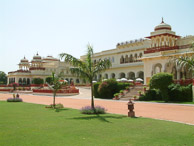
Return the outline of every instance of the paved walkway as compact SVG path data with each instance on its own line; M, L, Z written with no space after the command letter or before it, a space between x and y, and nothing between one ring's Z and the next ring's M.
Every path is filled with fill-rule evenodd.
M170 104L154 103L136 102L135 105L135 113L137 117L144 117L156 119L168 120L173 121L190 124L194 125L194 105L186 105ZM79 95L71 96L56 97L56 103L62 103L65 107L77 109L81 109L84 106L90 105L90 90L88 89L80 88L80 93ZM108 113L112 113L119 114L127 115L128 113L127 105L127 101L119 101L107 100L95 99L95 105L99 105L104 107L106 108ZM48 105L52 103L53 98L50 96L43 96L33 95L21 94L20 96L23 100L24 102ZM0 100L5 100L10 97L12 97L12 94L0 93Z

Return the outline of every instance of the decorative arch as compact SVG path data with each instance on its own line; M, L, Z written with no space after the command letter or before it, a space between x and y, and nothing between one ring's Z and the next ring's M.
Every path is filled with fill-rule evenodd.
M123 54L120 59L120 62L121 64L124 63L124 59Z
M162 72L162 64L158 63L154 65L153 66L153 74L159 73Z
M129 58L128 60L128 55L125 55L125 63L129 63L128 62Z
M107 73L104 75L105 79L108 79L108 74Z
M80 83L79 79L76 79L76 83Z
M30 83L30 80L31 79L27 78L27 85L31 84Z
M21 86L22 82L22 78L19 78L18 84L19 83Z
M144 81L144 72L143 71L139 71L138 73L137 71L137 77L143 79Z
M130 53L129 62L133 62L133 55L131 54Z
M116 78L115 77L115 73L112 73L111 76L112 79Z
M125 78L125 73L122 72L119 74L120 78Z
M130 79L134 80L135 78L135 73L133 72L129 72L128 75L128 79Z
M26 78L23 78L22 84L25 85L27 84L27 82Z

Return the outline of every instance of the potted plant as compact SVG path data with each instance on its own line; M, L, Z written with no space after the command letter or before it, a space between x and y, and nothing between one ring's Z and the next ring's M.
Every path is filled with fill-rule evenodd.
M144 93L146 90L146 86L144 86Z
M124 95L124 91L122 90L120 90L120 94L123 95Z
M119 100L119 93L115 93L114 95L114 99Z
M135 101L137 98L137 96L135 95L133 97Z
M126 88L127 93L129 90L130 92L130 87L128 85Z
M139 91L138 92L140 97L142 92L140 91Z

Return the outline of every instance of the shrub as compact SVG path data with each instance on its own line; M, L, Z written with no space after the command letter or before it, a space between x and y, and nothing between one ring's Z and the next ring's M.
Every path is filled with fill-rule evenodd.
M149 101L156 100L157 101L158 100L162 100L162 98L161 94L159 90L151 89L149 90L147 90L145 94L141 94L139 98L140 101Z
M32 81L33 84L43 84L44 82L45 81L41 78L34 78Z
M173 78L172 74L166 73L160 73L153 75L150 81L150 88L152 88L159 89L161 92L163 100L166 102L169 100L168 93L168 87L171 83L172 85L173 79Z
M119 93L121 91L119 90L124 90L126 87L130 85L130 83L119 83L114 79L109 79L105 81L100 83L95 83L93 87L94 93L95 98L110 99L112 99L115 93Z
M99 106L95 106L95 107L93 110L91 106L85 106L87 107L82 107L82 109L80 110L82 114L103 114L107 113L105 111L107 110L103 107Z
M111 79L104 81L99 85L98 90L100 98L111 99L112 99L113 95L116 93L117 89L117 81L114 79Z
M9 98L8 97L7 102L22 102L24 101L20 98Z
M94 94L95 99L96 98L100 98L99 91L98 93L98 88L100 84L98 81L97 83L95 83L94 82L93 87L94 93L93 91Z
M172 84L168 86L168 88L169 100L172 101L188 102L191 102L192 100L192 84L191 84L187 86L182 86L178 84Z
M50 76L45 79L46 83L51 84L52 82L52 77Z
M119 92L121 90L127 89L125 88L129 86L133 84L129 83L123 83L119 82L117 85L117 92Z

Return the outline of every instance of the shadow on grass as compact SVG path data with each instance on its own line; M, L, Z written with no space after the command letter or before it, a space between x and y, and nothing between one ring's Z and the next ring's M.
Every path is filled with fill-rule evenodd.
M128 117L126 116L113 116L109 115L105 116L104 115L102 116L98 114L94 114L96 115L89 115L86 117L87 116L81 117L76 117L71 119L82 120L88 120L97 119L103 122L111 123L113 123L108 120L109 119L120 119Z
M46 109L53 110L56 112L59 112L68 110L70 109L64 108L61 109L55 108L56 109L52 108L48 108Z
M70 109L65 108L61 109L57 109L56 107L55 112L59 112L68 110Z

